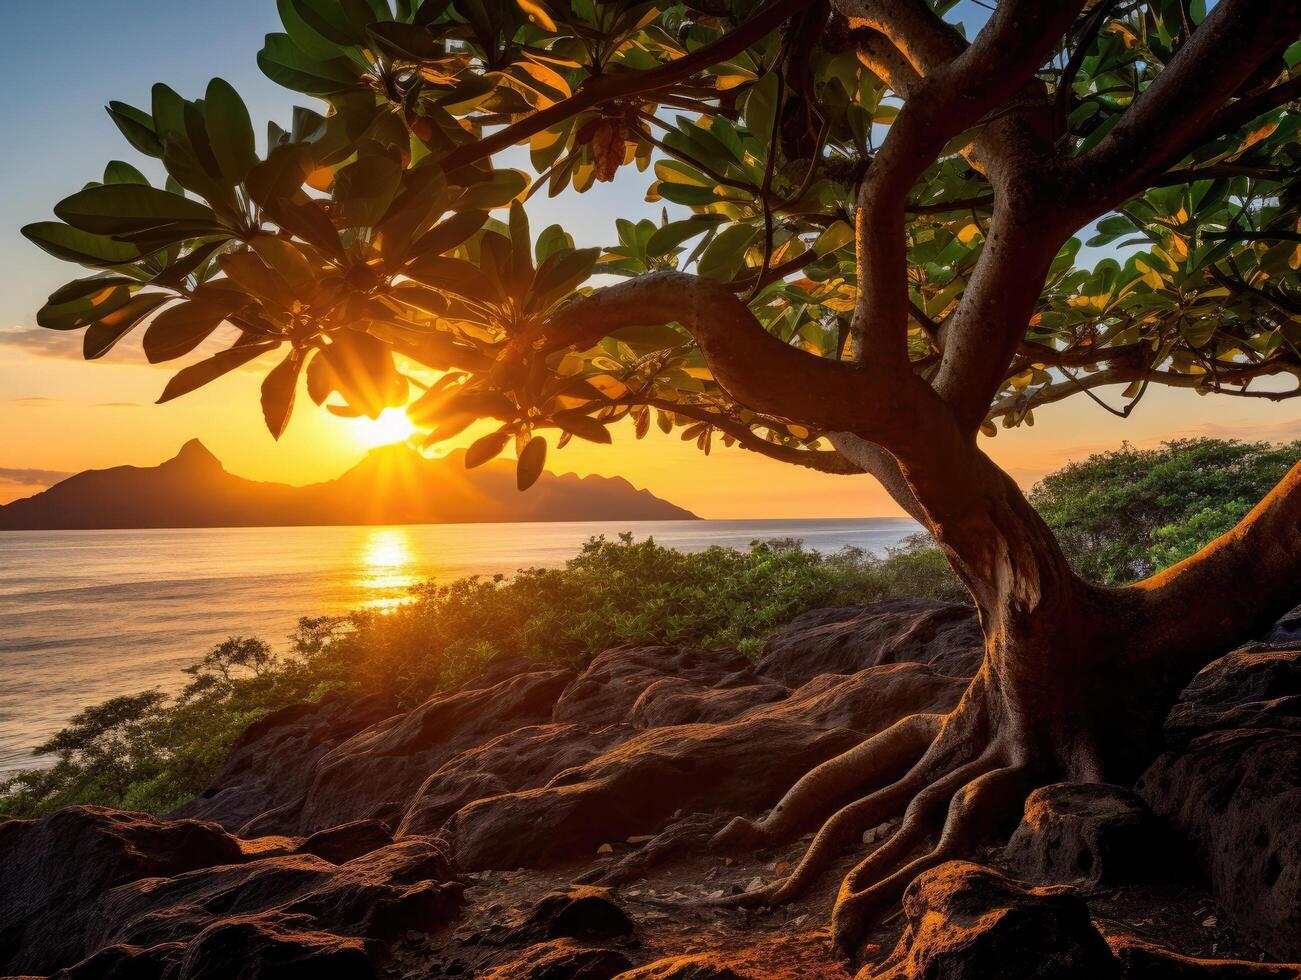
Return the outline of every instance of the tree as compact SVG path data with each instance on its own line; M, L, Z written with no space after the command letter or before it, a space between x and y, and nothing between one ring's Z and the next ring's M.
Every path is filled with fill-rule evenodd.
M959 853L1017 809L1032 786L1059 779L1124 779L1146 758L1165 710L1196 669L1296 601L1301 548L1301 466L1297 466L1230 531L1173 568L1123 589L1084 582L1015 483L979 449L978 434L1032 422L1036 407L1121 383L1124 416L1154 383L1237 397L1291 398L1301 385L1298 194L1301 1L1139 2L1002 0L971 40L948 19L951 0L681 0L396 0L280 0L285 33L269 35L258 62L270 77L329 106L297 109L289 131L272 124L262 158L243 102L219 79L195 102L157 85L149 111L112 101L107 110L130 143L168 171L161 189L120 161L25 233L50 253L102 271L57 290L37 319L48 328L85 330L85 356L98 358L140 323L146 355L156 362L189 354L225 322L238 332L232 345L179 371L162 392L167 401L274 350L261 401L272 434L284 431L301 374L313 400L340 415L370 414L409 402L407 412L437 442L486 417L502 424L468 449L471 465L516 445L521 489L545 466L546 431L608 443L610 424L631 417L640 436L655 422L708 450L714 440L833 473L871 472L932 533L978 607L986 638L985 663L952 715L912 717L809 773L761 820L736 819L715 839L718 847L772 844L823 827L793 873L741 901L775 903L794 897L866 828L902 811L902 825L845 878L833 917L837 943L852 950L873 919L919 871ZM667 203L664 222L619 220L617 247L581 250L559 225L532 238L524 205L533 193L581 192L631 166L654 170L647 197ZM1079 267L1079 230L1095 245L1120 241L1121 257ZM493 166L527 149L533 174ZM613 286L591 281L596 272L627 277ZM936 826L939 843L912 857Z

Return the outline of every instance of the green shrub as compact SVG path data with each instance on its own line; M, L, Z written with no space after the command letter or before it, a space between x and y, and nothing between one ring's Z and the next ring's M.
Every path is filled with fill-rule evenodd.
M508 655L579 667L602 650L622 642L734 647L754 656L769 633L805 610L909 594L960 600L963 593L937 551L916 540L880 559L855 548L824 556L793 541L755 542L747 551L716 547L689 555L623 534L617 542L593 538L562 569L524 569L513 576L476 577L420 586L412 602L388 612L302 620L281 658L260 640L232 636L188 669L192 681L172 700L153 690L88 708L36 752L57 756L53 768L19 771L0 784L0 815L32 817L71 803L91 803L165 813L196 795L222 766L230 744L248 724L272 710L340 688L383 695L407 708L478 673L491 658Z

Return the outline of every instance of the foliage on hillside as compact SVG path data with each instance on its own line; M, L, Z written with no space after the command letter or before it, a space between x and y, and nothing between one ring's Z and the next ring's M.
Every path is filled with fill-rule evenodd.
M387 695L397 708L409 707L472 676L494 656L516 655L556 664L581 665L603 649L623 642L735 647L754 655L768 634L805 610L905 595L960 600L965 595L937 549L919 536L881 559L853 549L823 556L792 541L757 542L747 550L715 548L689 555L623 535L619 541L593 539L562 569L524 569L512 577L468 578L420 587L413 602L388 614L360 613L341 619L302 619L283 656L256 639L235 637L217 646L190 669L193 681L171 701L157 691L120 697L86 709L36 752L59 758L53 769L21 771L0 786L0 816L33 816L80 801L165 813L199 792L221 766L231 741L252 721L271 710L342 688ZM1301 453L1301 442L1283 446L1202 439L1176 441L1148 451L1126 446L1067 466L1038 484L1031 496L1083 575L1107 583L1130 581L1179 560L1231 526Z
M195 679L172 701L157 692L116 698L85 710L37 752L59 757L53 769L21 771L0 786L0 815L31 816L80 801L164 813L198 793L223 763L229 744L252 720L276 708L342 688L388 695L397 707L410 706L477 673L487 661L502 655L518 655L552 663L581 664L602 650L621 642L732 646L754 654L770 632L805 610L901 595L959 599L962 592L937 551L914 544L881 559L851 548L826 557L787 540L757 543L745 551L717 547L689 555L623 535L618 542L594 538L562 569L525 569L511 577L469 578L419 588L415 601L388 614L360 613L341 619L304 619L290 639L288 654L276 656L261 640L231 637L189 670Z
M1068 465L1043 479L1029 497L1054 531L1079 574L1096 581L1115 585L1137 580L1184 559L1230 528L1269 492L1301 455L1301 441L1282 446L1211 439L1189 439L1170 442L1154 449L1136 449L1128 444Z

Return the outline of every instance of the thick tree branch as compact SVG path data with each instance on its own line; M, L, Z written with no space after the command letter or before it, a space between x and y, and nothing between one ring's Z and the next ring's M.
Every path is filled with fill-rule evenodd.
M940 404L926 382L909 372L864 372L851 365L817 356L787 344L766 331L745 304L722 283L680 272L657 272L599 290L564 307L534 335L515 338L501 357L509 363L532 352L546 353L566 348L587 348L618 327L677 323L692 335L720 385L731 399L757 412L791 420L827 431L851 431L889 445L918 438L917 418L943 419Z
M1194 671L1244 637L1265 629L1301 599L1301 581L1296 574L1301 565L1301 462L1297 463L1271 492L1233 528L1190 557L1125 591L1140 598L1140 616L1150 639L1146 646L1154 659L1174 658Z
M1115 207L1206 140L1265 111L1272 99L1249 98L1222 109L1260 67L1301 35L1301 0L1220 0L1186 43L1098 145L1064 167L1072 220L1077 227Z
M774 0L747 22L725 33L714 42L671 62L650 69L591 76L580 85L573 95L486 137L453 150L442 162L443 170L450 171L486 158L520 142L583 111L617 100L656 91L686 80L708 67L736 56L770 33L806 6L805 0Z

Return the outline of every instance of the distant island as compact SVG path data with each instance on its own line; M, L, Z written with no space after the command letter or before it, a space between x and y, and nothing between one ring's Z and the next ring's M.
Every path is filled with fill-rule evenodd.
M697 516L617 477L544 474L528 492L516 491L513 463L500 460L466 470L462 451L431 460L402 442L372 450L363 460L334 480L300 487L248 480L228 473L221 462L197 439L192 439L172 458L154 467L122 466L78 473L35 495L0 506L0 530L32 530L509 522L691 520Z

